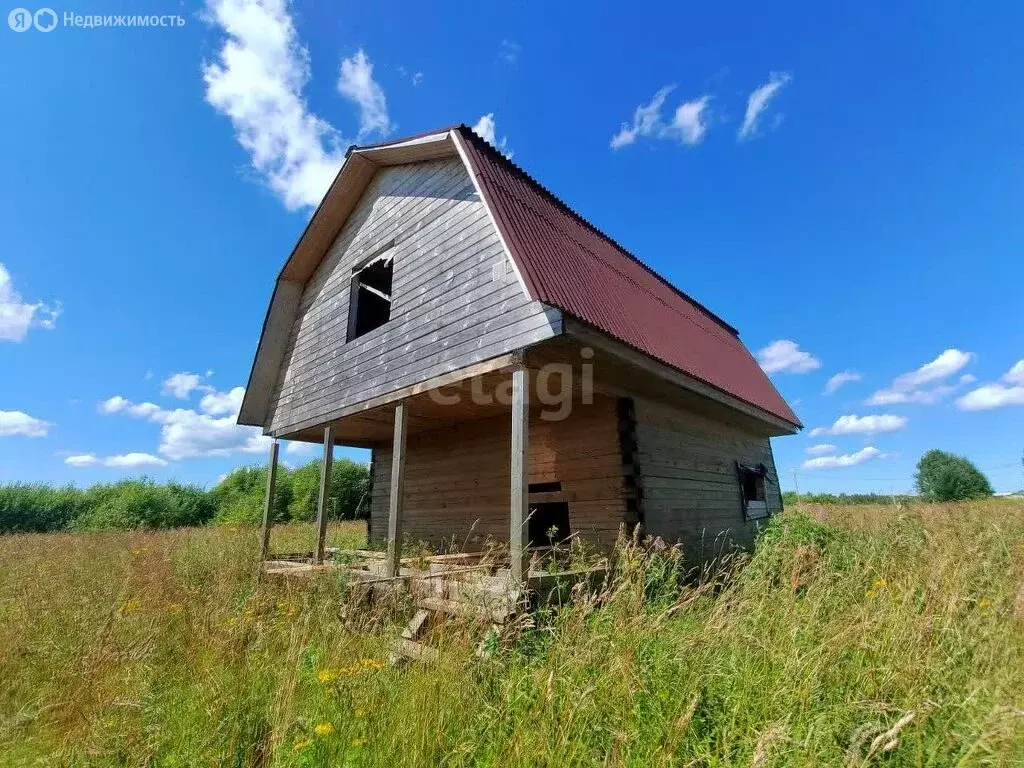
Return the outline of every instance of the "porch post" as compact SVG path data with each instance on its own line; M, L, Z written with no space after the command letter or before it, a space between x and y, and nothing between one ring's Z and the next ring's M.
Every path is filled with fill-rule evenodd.
M407 406L405 402L400 402L395 409L390 491L386 570L385 575L389 577L399 576L402 540L403 506L407 428Z
M526 524L528 516L528 435L529 377L527 369L520 367L512 372L511 441L510 551L512 580L522 582L524 578L524 559L526 552Z
M269 555L271 530L273 523L273 508L276 485L276 476L278 460L279 444L275 438L272 442L269 455L266 492L261 537L261 560L266 561Z
M314 564L322 564L324 559L326 543L326 532L329 513L332 465L333 461L334 433L333 425L328 424L324 429L324 439L317 513L317 530L316 547L314 557Z

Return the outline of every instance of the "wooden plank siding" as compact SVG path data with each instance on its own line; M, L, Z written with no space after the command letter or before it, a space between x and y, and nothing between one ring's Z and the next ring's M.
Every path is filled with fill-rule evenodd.
M646 531L649 535L660 536L669 543L682 542L691 558L702 561L728 550L732 545L749 546L760 524L767 521L745 521L735 462L753 465L763 463L769 471L766 493L770 515L782 510L781 494L769 438L752 434L699 414L639 397L635 401L637 458L642 474Z
M404 533L406 540L471 551L480 547L487 538L507 543L510 529L511 421L509 415L457 424L432 432L408 436L406 460ZM544 421L536 410L531 412L527 463L529 484L560 482L570 510L570 529L590 544L603 547L612 544L625 517L625 502L614 399L598 396L593 405L576 404L571 414L563 421ZM387 530L387 513L390 484L391 451L389 446L375 449L370 534L379 542Z
M305 288L285 348L279 376L270 405L269 434L282 435L325 422L346 407L450 371L551 338L561 332L561 312L529 300L515 276L498 235L460 159L451 157L379 170ZM346 344L352 269L391 243L395 245L392 315L386 324Z

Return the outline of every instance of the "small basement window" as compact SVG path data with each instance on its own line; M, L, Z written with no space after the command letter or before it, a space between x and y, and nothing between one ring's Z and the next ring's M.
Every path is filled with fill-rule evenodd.
M766 488L767 469L763 464L752 466L737 463L737 467L745 518L749 520L768 517L768 510Z
M569 504L565 502L547 502L536 504L530 504L530 516L528 522L528 539L531 547L548 547L566 540L570 536L569 515Z
M391 316L394 246L391 246L354 272L351 287L347 341L351 341L387 323Z

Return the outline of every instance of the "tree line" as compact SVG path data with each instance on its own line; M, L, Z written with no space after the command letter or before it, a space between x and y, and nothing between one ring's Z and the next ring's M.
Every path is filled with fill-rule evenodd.
M72 485L57 487L45 484L14 483L0 486L0 533L107 530L123 530L193 526L211 523L257 523L262 521L267 474L265 465L236 468L211 489L172 481L160 483L145 477L81 488ZM315 519L320 479L320 464L315 460L294 470L279 465L273 509L274 522L310 521ZM329 515L335 519L351 519L367 516L369 507L370 474L367 465L340 458L334 462L329 500Z
M924 454L918 462L914 479L917 496L902 494L857 493L853 494L810 493L798 494L790 490L782 494L784 505L797 502L844 505L890 503L894 500L904 502L913 500L945 502L971 500L993 495L993 489L987 477L970 461L963 457L939 450L933 449Z

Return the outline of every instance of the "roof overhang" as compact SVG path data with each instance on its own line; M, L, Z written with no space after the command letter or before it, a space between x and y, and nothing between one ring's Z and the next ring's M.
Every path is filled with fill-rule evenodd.
M636 368L643 370L664 381L731 409L762 424L767 434L777 436L796 434L802 427L784 420L759 407L734 396L702 380L668 365L646 353L612 337L604 332L576 319L566 316L563 321L565 333L582 343L605 352Z

